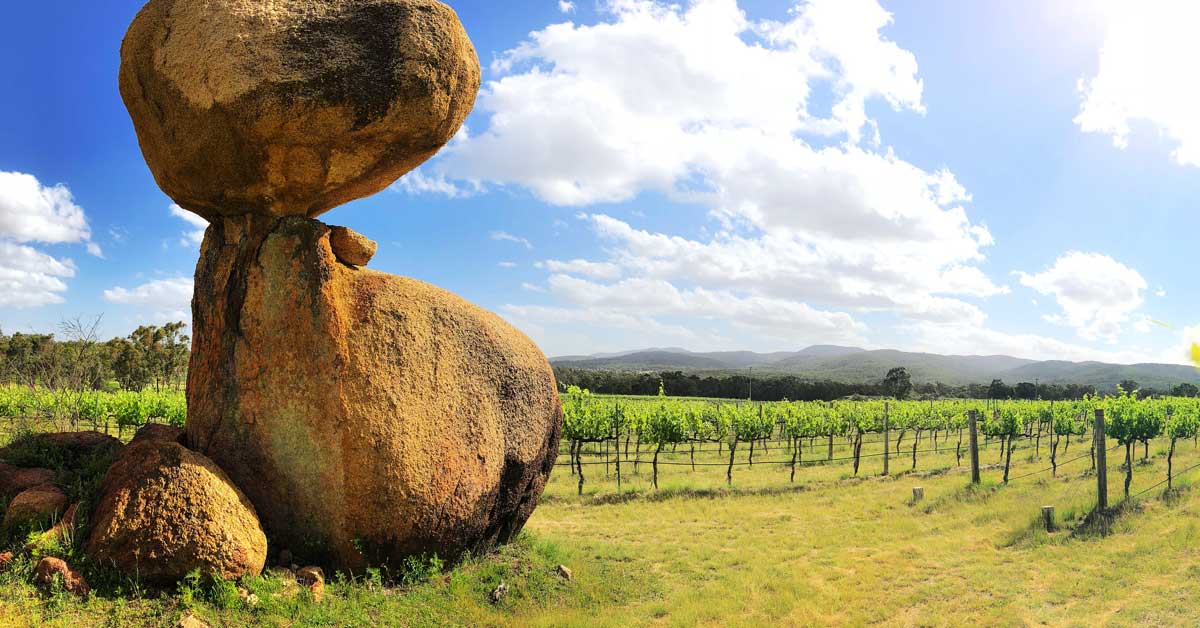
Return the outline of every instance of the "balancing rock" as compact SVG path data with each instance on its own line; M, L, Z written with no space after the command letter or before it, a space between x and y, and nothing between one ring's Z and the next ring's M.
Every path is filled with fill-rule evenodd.
M452 9L435 0L150 0L136 16L122 43L119 85L146 160L161 189L181 206L206 218L243 214L316 216L340 204L378 192L431 156L453 137L472 108L481 77L475 50Z

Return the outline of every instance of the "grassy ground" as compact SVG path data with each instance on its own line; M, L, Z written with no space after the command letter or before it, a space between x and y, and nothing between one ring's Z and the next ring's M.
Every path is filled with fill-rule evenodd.
M1014 451L1010 485L1000 485L1001 468L984 468L984 485L970 489L966 470L956 466L953 444L947 451L919 454L917 471L909 471L911 450L891 459L891 476L880 477L882 458L866 456L856 479L848 462L799 468L793 485L786 465L735 466L733 488L726 487L725 466L660 465L659 490L650 488L650 464L623 465L623 493L616 495L615 468L586 464L584 496L576 496L577 482L566 466L557 468L542 503L519 542L494 555L478 558L421 584L391 589L368 579L335 584L321 605L304 598L272 598L280 583L267 576L244 584L265 602L247 610L226 585L200 586L166 594L138 591L129 582L83 601L37 591L16 571L0 576L0 625L172 625L188 607L215 626L509 625L513 626L746 625L970 625L1133 626L1190 624L1200 613L1200 517L1200 493L1186 486L1200 471L1184 476L1168 499L1157 488L1119 511L1105 535L1081 522L1095 500L1095 479L1087 457L1064 466L1056 480L1047 472L1021 477L1050 466L1044 441L1039 460L1029 448ZM1165 479L1165 442L1151 445L1149 462L1134 464L1133 493ZM1120 502L1123 450L1109 452L1110 500ZM1061 529L1047 534L1037 525L1041 505L1056 505ZM1174 467L1180 471L1200 462L1191 442L1179 444ZM509 598L494 606L487 595L503 579L510 587ZM758 461L791 459L782 449L754 453ZM681 463L689 459L682 447L659 461ZM995 444L980 453L985 466L997 463ZM704 451L696 462L721 463L727 456ZM559 563L575 573L570 583L553 574ZM1087 452L1080 442L1059 457L1065 460ZM912 487L924 487L925 500L912 503ZM880 445L869 443L863 453L878 454ZM825 457L824 445L804 456ZM848 455L840 443L834 457Z

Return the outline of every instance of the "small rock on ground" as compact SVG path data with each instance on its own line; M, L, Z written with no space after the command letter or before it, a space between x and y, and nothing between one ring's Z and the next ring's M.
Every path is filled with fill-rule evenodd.
M320 567L309 566L301 569L296 573L296 578L299 583L310 591L315 602L321 602L324 596L325 584L325 577L323 571Z
M556 569L556 572L559 576L568 581L571 581L573 577L571 570L564 565L559 564Z
M89 591L89 587L83 576L73 569L63 560L52 557L43 557L35 567L35 581L43 585L50 585L59 577L65 590L77 596L86 596Z
M499 603L507 594L509 590L508 585L503 581L490 593L490 598L493 604Z

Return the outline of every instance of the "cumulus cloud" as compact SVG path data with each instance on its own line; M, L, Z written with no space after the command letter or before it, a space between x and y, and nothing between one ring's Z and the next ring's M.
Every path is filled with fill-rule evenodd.
M1052 266L1037 274L1017 273L1020 283L1044 295L1054 296L1062 311L1060 315L1052 315L1047 320L1068 325L1076 329L1080 337L1089 340L1101 339L1114 344L1124 325L1144 302L1142 292L1148 287L1145 279L1135 270L1104 254L1070 251L1059 257Z
M558 5L560 12L564 13L569 13L573 12L576 8L574 2L567 0L559 0Z
M154 311L159 318L168 318L182 320L190 320L190 307L193 290L193 280L185 277L153 280L131 288L126 288L118 286L104 291L103 296L106 301L117 304L140 306Z
M176 204L169 205L169 211L171 215L181 219L193 227L181 235L180 244L186 247L197 247L202 243L205 232L209 224L207 220L200 216L184 209Z
M563 273L580 275L597 279L613 280L619 278L622 272L620 267L616 264L608 262L597 262L580 259L568 260L570 261L548 260L536 263L536 267L545 269L553 273Z
M1125 148L1129 142L1132 124L1138 121L1148 122L1176 144L1172 157L1181 165L1200 166L1200 118L1195 113L1200 107L1200 83L1194 80L1194 59L1200 56L1200 38L1196 38L1196 24L1200 22L1200 6L1192 2L1110 2L1101 3L1106 23L1106 30L1100 54L1097 75L1078 81L1083 104L1074 121L1082 131L1109 135L1117 148Z
M489 234L490 239L497 241L504 241L516 243L528 249L532 249L533 245L528 239L514 235L504 231L494 231Z
M63 302L67 286L63 279L73 277L76 271L75 264L68 258L58 258L34 248L29 244L80 244L91 255L103 258L103 251L97 243L91 241L91 232L84 210L76 204L69 189L63 184L43 186L34 175L0 171L0 307L25 308Z
M695 0L681 5L649 0L616 0L601 4L598 24L553 23L497 57L476 106L488 126L456 141L426 168L437 176L478 189L516 186L553 205L580 206L627 201L647 191L707 209L715 227L690 236L641 229L611 216L580 214L607 247L608 259L543 261L556 298L567 300L566 280L593 280L591 290L631 290L640 281L695 307L663 310L655 315L706 320L699 307L717 307L736 324L776 333L794 324L797 338L832 341L863 337L854 312L893 311L913 320L980 324L984 312L963 298L984 298L1008 293L1008 287L993 283L979 266L993 240L987 226L971 221L965 208L972 196L949 169L924 170L883 147L878 125L867 114L867 102L881 101L895 110L923 115L922 90L915 57L882 34L893 18L874 0L813 0L795 4L783 20L754 20L733 0ZM646 314L615 298L570 308L596 310L641 320ZM832 106L820 114L809 110L814 88L832 93ZM779 308L782 318L762 315L765 304Z

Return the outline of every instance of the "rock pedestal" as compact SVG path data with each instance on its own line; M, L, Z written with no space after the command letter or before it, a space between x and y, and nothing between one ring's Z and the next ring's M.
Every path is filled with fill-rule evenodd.
M312 219L244 217L213 222L206 235L197 269L193 308L194 346L189 375L187 440L192 447L216 461L253 502L273 543L333 568L352 569L426 552L453 558L465 550L479 551L512 538L530 515L550 473L560 434L561 410L552 371L536 345L502 319L432 285L340 263L330 247L330 228Z
M481 75L475 51L452 9L433 0L150 0L134 20L121 47L120 87L147 162L161 188L182 207L210 220L196 272L185 444L216 462L253 504L272 543L328 567L353 570L426 552L452 558L511 539L530 515L552 468L561 430L561 409L551 367L535 343L494 315L428 284L363 268L375 251L374 243L346 229L332 230L313 218L339 204L377 192L434 154L453 137L472 108Z

